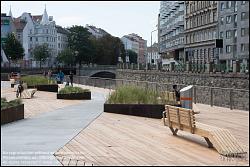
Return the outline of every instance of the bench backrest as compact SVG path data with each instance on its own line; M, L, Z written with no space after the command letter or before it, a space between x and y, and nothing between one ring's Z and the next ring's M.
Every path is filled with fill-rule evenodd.
M168 101L169 102L176 102L176 96L174 92L165 91L164 93L163 91L164 100Z
M167 105L165 105L166 119L168 122L169 127L171 127L173 123L174 124L178 126L180 130L183 130L183 128L188 129L190 129L191 133L193 133L195 128L195 121L194 112L193 110L184 108Z

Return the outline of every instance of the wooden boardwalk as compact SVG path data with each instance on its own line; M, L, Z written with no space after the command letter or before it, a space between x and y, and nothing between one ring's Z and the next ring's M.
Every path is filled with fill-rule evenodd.
M169 128L163 126L162 120L108 113L104 113L99 117L64 146L55 153L55 155L62 164L66 166L70 165L101 166L118 165L122 166L133 165L144 165L148 166L157 165L245 165L249 164L248 158L249 154L244 158L232 158L228 159L222 156L214 149L207 148L207 144L203 137L180 131L177 136L173 136ZM224 108L206 106L208 105L197 104L195 109L200 109L201 113L196 116L198 122L214 125L220 127L229 129L240 143L241 142L249 153L249 112L235 110L231 111ZM214 114L216 111L216 117Z

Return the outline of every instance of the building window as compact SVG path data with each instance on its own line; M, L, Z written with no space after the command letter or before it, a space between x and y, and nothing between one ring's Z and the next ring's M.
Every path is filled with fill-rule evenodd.
M234 17L234 23L237 24L237 14L235 14Z
M221 17L221 25L223 25L224 21L224 17Z
M227 16L226 19L226 23L229 24L231 23L231 16Z
M245 49L245 44L241 44L241 52L244 52L246 48Z
M30 34L32 34L32 29L30 29Z
M217 16L216 12L213 12L213 22L217 21Z
M38 41L38 37L36 37L36 43Z
M46 29L46 33L48 34L48 29Z
M231 31L229 30L230 31L226 31L226 37L227 39L231 38Z
M220 38L223 39L223 32L220 32Z
M48 43L48 37L46 37L47 41Z
M30 37L30 41L32 41L32 37Z
M220 7L221 11L223 11L225 7L225 4L223 3L222 2Z
M242 5L246 4L246 1L242 1L241 5L242 3Z
M237 38L237 30L234 30L234 37Z
M231 1L228 1L227 4L227 8L231 8Z
M231 53L232 49L232 46L231 45L227 45L226 48L226 53Z
M246 12L242 12L241 15L241 20L245 20L246 18Z

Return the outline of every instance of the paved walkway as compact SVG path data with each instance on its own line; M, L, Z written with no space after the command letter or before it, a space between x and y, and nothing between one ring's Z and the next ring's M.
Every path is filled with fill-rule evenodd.
M105 101L105 96L108 95L108 90L102 93L92 92L92 100L83 101L76 105L70 106L64 108L58 109L52 112L43 113L31 119L26 119L12 123L7 124L1 126L1 165L60 165L60 164L53 155L59 148L63 146L69 141L103 112L103 104ZM12 155L13 152L17 155Z

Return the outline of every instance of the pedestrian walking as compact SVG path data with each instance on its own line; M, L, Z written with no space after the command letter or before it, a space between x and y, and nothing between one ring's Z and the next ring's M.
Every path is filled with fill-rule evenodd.
M48 72L48 77L49 83L51 83L52 75L52 71L50 69Z

